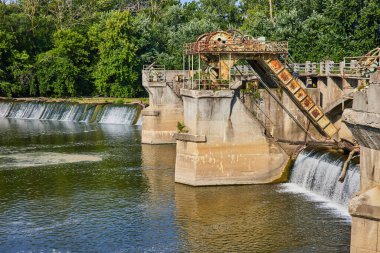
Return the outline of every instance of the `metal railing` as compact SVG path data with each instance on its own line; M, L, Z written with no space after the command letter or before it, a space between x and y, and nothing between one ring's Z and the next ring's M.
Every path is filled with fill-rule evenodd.
M148 72L148 81L151 82L165 82L166 80L166 74L165 65L156 65L153 63L154 64L147 65L143 65L143 70Z
M352 60L349 62L344 61L337 63L331 61L327 61L318 63L314 62L310 62L308 61L304 63L290 63L289 65L292 69L292 70L300 75L313 76L311 75L330 76L340 76L344 78L348 78L367 79L369 72L364 69L356 60Z

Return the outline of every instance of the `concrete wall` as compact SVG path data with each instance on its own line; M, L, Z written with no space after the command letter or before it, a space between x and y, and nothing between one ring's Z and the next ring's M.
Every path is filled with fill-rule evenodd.
M362 90L354 94L353 108L344 111L343 118L349 128L360 145L360 160L361 190L359 194L351 200L349 207L350 212L353 217L352 225L351 248L351 252L363 252L376 253L380 252L380 98L380 74L379 71L371 75L370 85Z
M249 95L245 96L245 104L249 109L268 130L273 137L277 139L282 139L296 141L301 141L305 140L305 136L306 134L295 122L268 93L264 88L260 92L260 99L254 99ZM301 124L307 129L308 121L306 116L300 111L296 105L285 92L283 92L277 89L271 89L281 101L282 103ZM318 89L310 88L306 90L316 103L319 103L319 93ZM311 123L309 129L313 136L319 139L321 136L315 127Z
M264 133L264 129L258 121L246 108L239 98L234 97L234 91L229 90L211 91L181 90L184 106L184 120L188 133L177 134L177 152L175 172L175 181L181 183L192 185L255 184L278 182L286 180L286 166L290 158L280 146L267 138Z
M317 79L317 87L321 94L320 96L322 100L321 105L322 109L326 109L334 105L339 101L341 101L343 97L347 96L354 91L354 89L358 84L358 80L352 79L343 79L340 77L335 77L319 76Z
M143 71L143 85L149 94L149 106L142 111L143 120L142 129L142 143L151 144L156 144L175 143L174 134L177 130L177 122L183 122L183 107L181 98L178 96L180 87L182 83L176 80L175 76L184 72L167 70L165 71L166 79L161 82L149 82L148 76L150 71Z
M342 103L343 99L347 99L357 86L359 81L355 79L344 79L340 76L317 76L317 87L320 93L319 96L319 103L322 108L327 114L329 118L339 130L338 134L339 138L343 138L350 141L353 141L353 137L352 134L344 122L341 121L341 117L340 108L342 107ZM349 106L351 104L347 101L344 103Z

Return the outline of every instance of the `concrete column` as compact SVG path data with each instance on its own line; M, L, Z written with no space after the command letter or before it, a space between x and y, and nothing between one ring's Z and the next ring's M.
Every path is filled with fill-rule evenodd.
M351 200L349 207L350 214L353 216L352 224L351 247L351 253L362 252L380 253L380 103L378 99L380 92L380 73L376 72L371 75L370 84L367 90L363 90L354 95L353 109L344 110L343 119L360 145L360 166L361 186L360 193Z
M339 65L340 73L343 77L345 74L345 62L340 62Z
M327 77L327 89L325 95L326 95L324 99L325 99L326 107L330 107L329 106L334 104L338 101L341 101L343 93L342 87L343 89L343 79L339 77Z
M287 180L287 166L289 162L289 157L279 145L266 137L262 126L254 116L249 112L240 99L234 96L234 91L228 90L215 91L207 90L200 91L190 90L181 90L184 106L184 121L186 128L184 132L176 134L177 144L175 174L175 182L196 186L211 185L246 184L258 184L280 182Z
M334 63L335 62L331 61L327 60L325 63L325 73L326 75L330 75L333 69Z
M300 69L299 63L294 63L294 71L298 73L299 73Z
M320 73L318 74L323 75L325 74L325 62L320 62Z
M183 122L183 111L182 100L176 93L176 92L182 84L176 76L179 75L183 75L183 71L177 71L165 70L165 81L154 81L148 79L148 71L143 71L143 85L149 94L149 107L145 108L142 112L143 121L142 126L142 143L149 144L158 144L175 143L174 133L177 133L177 122Z
M310 74L311 72L311 62L310 61L306 61L305 64L305 72L306 74Z
M313 62L311 66L311 70L312 74L317 74L317 63Z

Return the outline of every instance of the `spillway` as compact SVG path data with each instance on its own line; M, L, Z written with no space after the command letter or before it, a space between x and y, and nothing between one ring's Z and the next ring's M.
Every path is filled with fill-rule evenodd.
M108 104L104 105L96 104L61 103L34 102L0 102L0 118L27 119L50 120L65 121L80 122L110 124L139 125L141 120L140 112L142 108L137 105L116 105Z
M360 176L359 165L354 163L351 160L344 183L339 182L338 179L340 175L342 167L346 157L342 154L334 153L328 151L314 150L303 150L298 156L293 167L290 179L290 183L297 185L311 192L319 195L345 207L347 206L349 201L360 189Z

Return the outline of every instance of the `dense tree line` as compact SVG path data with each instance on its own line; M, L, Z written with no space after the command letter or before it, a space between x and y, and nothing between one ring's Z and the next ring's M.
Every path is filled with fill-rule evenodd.
M288 40L291 54L298 61L312 60L317 61L328 59L339 61L345 56L361 55L380 44L380 0L202 0L182 3L176 0L36 0L0 0L0 96L102 96L131 97L143 95L140 77L142 65L151 63L164 64L168 68L182 68L182 47L184 43L194 41L200 34L214 30L235 28L254 36L264 36L271 40Z

